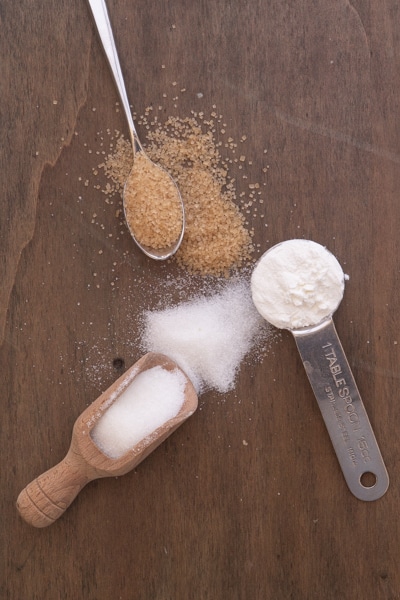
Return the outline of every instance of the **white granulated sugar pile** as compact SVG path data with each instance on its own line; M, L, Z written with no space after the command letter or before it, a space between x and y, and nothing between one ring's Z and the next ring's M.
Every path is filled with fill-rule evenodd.
M211 388L223 393L233 389L240 363L255 345L259 331L265 326L252 301L248 282L236 281L230 283L220 292L208 297L201 297L161 311L150 311L146 313L141 342L144 350L163 353L172 359L186 372L199 394Z

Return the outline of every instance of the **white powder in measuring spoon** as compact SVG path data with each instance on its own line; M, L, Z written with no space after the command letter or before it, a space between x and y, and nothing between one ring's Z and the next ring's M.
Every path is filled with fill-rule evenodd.
M184 402L184 396L186 381L184 374L179 370L170 371L160 366L156 366L137 375L111 406L107 408L91 431L91 436L96 445L110 458L119 458L144 439L152 434L160 427L178 414Z
M254 269L251 280L252 297L255 305L262 316L270 323L279 328L294 329L316 325L334 313L343 297L345 276L337 259L324 247L312 241L299 239L293 239L278 244L266 252L261 258Z
M142 336L142 345L144 350L166 354L180 366L191 380L199 394L211 388L223 393L233 388L236 374L243 359L253 346L259 332L263 330L264 323L253 305L248 282L241 281L228 284L222 291L208 297L201 297L164 310L147 312L145 316L144 330Z

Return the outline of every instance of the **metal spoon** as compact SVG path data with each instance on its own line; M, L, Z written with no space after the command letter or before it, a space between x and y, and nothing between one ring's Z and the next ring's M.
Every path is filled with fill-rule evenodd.
M344 476L350 490L359 500L370 501L377 500L387 491L389 483L388 474L362 400L333 322L332 316L341 301L341 297L336 302L336 306L331 306L320 322L306 327L295 328L286 327L293 335L305 369L313 390ZM271 309L261 302L260 294L255 292L252 280L253 300L261 315L275 326L283 326L273 322L275 318ZM269 267L269 261L273 261L273 252L291 241L275 245L263 255L259 262L263 261L263 267ZM287 277L287 289L281 289L283 294L289 293L290 278ZM327 267L333 256L325 248L327 257Z
M138 247L149 257L158 260L165 260L172 256L178 249L183 238L185 217L184 212L184 207L180 193L175 183L168 173L158 165L152 162L144 151L135 128L128 99L118 56L105 0L88 0L97 30L107 58L122 104L127 121L134 155L134 159L139 154L147 159L152 166L152 170L157 169L160 178L168 177L173 184L176 191L176 197L181 209L181 227L180 232L176 240L166 247L158 248L151 247L140 242L127 217L125 193L125 188L123 202L126 221L131 234ZM131 175L135 168L135 159L134 163Z

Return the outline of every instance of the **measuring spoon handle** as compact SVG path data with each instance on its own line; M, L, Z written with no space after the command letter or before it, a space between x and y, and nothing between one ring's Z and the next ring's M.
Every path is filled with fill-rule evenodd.
M292 330L297 346L324 420L347 484L352 493L361 500L370 501L378 499L387 491L389 483L388 474L357 386L334 325L333 319L329 318L317 326L304 329Z

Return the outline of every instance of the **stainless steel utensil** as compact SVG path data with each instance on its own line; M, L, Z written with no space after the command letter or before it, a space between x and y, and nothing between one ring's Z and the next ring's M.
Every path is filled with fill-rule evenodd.
M144 151L136 130L132 116L119 60L109 17L105 0L88 0L91 11L116 85L127 121L134 155L140 153L144 156L151 162L150 159ZM175 184L176 191L180 204L182 212L182 225L180 234L177 240L173 242L170 246L160 249L154 248L141 244L127 221L128 227L133 238L140 249L148 256L157 260L164 260L170 257L178 250L184 235L184 222L185 218L183 202L179 190ZM124 198L124 209L126 218L125 202ZM158 165L154 165L159 169L162 168ZM169 174L167 175L173 181Z
M344 279L329 286L329 302L321 298L322 285L326 285L335 263L340 273L340 265L329 251L318 244L305 240L289 240L273 247L262 256L254 271L252 279L252 291L254 303L262 316L276 326L288 329L293 335L347 484L352 493L361 500L370 501L380 498L388 489L389 479L378 445L352 373L334 325L332 316L340 304L343 295ZM302 247L305 253L309 244L313 245L315 252L319 246L318 252L322 262L316 268L315 255L301 255ZM298 262L305 269L299 273L292 262L295 242ZM315 304L318 322L313 320L307 310ZM312 325L296 328L289 325L296 322ZM303 291L305 295L302 300L297 294ZM284 301L281 307L280 298Z
M294 337L308 377L312 387L345 479L350 490L358 499L366 501L378 500L387 490L389 485L388 474L365 408L336 330L331 317L316 326L291 331Z

